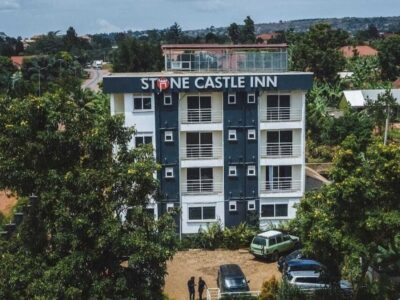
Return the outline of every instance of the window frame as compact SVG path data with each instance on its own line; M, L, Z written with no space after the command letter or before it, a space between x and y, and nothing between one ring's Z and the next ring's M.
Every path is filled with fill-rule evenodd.
M256 204L255 200L249 200L247 203L247 209L248 211L252 211L256 210ZM253 208L249 207L252 205L253 205Z
M264 219L283 218L289 218L289 203L264 203L260 205L260 218ZM273 206L273 216L263 216L263 206ZM286 206L286 214L285 216L276 214L276 206L279 205Z
M165 106L171 106L173 104L172 99L172 95L170 94L166 94L165 96L164 94L163 103ZM165 101L168 99L169 99L169 102Z
M237 177L237 166L229 166L228 171L228 177ZM231 173L231 171L234 171L234 174Z
M255 165L248 165L247 168L247 176L251 176L252 177L257 176L256 167ZM254 174L251 174L252 171L254 171Z
M166 212L169 213L174 210L174 203L167 203L166 206Z
M199 205L201 206L195 205L189 205L188 208L187 212L188 212L187 218L187 222L214 222L217 220L216 213L216 205ZM190 209L192 208L200 208L201 212L201 219L190 219ZM214 210L214 219L204 219L204 208L213 208Z
M165 131L164 134L164 142L173 142L174 140L173 135L173 131Z
M237 141L237 130L235 129L229 129L228 132L228 141ZM231 138L231 134L233 136L234 134L234 137Z
M250 104L255 104L256 102L256 97L255 93L248 93L247 96L247 103ZM253 97L253 101L250 101L250 98Z
M236 104L236 93L230 93L228 94L228 98L227 102L229 105L233 105ZM233 100L233 101L234 102L230 101L232 96Z
M134 140L135 148L136 148L143 145L153 145L153 135L149 134L138 134L134 136ZM145 140L146 138L150 138L151 139L150 143L146 143ZM142 140L142 141L138 146L137 139L141 138Z
M256 140L256 135L257 137L256 130L254 129L248 129L247 134L247 139L250 140Z
M139 94L141 95L135 94L133 94L133 100L132 98L133 108L133 112L146 112L153 111L153 96L151 95ZM150 99L150 108L144 108L144 99ZM141 107L142 108L135 108L135 99L140 99Z
M174 178L174 168L172 167L166 167L165 170L165 177L166 179L173 178ZM170 173L172 175L167 175Z
M237 211L237 201L229 201L228 206L230 212L234 212Z

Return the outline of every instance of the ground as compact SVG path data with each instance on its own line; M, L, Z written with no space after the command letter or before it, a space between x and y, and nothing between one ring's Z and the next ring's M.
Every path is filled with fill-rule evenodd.
M171 300L188 300L187 282L192 275L196 277L196 285L200 275L211 289L217 287L216 281L217 275L217 270L220 264L225 264L234 263L239 265L243 271L247 279L250 280L250 289L254 291L260 290L264 281L270 279L273 275L280 279L281 275L277 268L277 264L256 259L246 250L217 250L213 251L199 250L178 251L173 260L167 263L168 276L166 278L166 282L164 292L168 295ZM196 300L198 296L196 289Z

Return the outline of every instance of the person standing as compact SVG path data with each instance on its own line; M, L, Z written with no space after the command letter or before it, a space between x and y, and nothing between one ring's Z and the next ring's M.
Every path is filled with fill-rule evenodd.
M193 276L188 280L187 284L189 293L190 300L195 300L195 277Z
M198 285L199 299L202 300L202 295L205 288L207 286L205 282L202 278L203 277L199 277Z

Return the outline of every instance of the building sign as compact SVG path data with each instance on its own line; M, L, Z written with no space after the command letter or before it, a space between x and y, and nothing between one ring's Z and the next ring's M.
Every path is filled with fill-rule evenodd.
M149 76L133 76L129 75L125 76L122 74L106 76L103 78L104 88L104 92L109 93L159 93L164 91L173 92L226 91L238 91L253 92L263 90L274 90L272 91L283 90L287 91L294 90L307 90L311 88L312 84L312 73L306 73L268 74L231 75L217 74L208 76L186 75L186 74L161 77L157 73L156 77L154 73L149 73Z
M193 87L198 90L229 89L245 89L246 87L253 88L277 88L278 84L277 76L214 76L184 77L171 77L170 80L163 78L141 78L141 88L143 91L154 90L156 87L160 90L165 90L169 86L172 90L176 89L181 90L191 90Z

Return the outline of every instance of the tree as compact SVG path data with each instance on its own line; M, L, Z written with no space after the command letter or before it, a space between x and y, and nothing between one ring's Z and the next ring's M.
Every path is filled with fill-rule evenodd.
M111 117L108 107L108 97L87 92L75 94L60 92L40 97L27 97L22 99L0 98L0 188L8 188L14 191L21 197L33 194L38 196L34 211L30 211L16 232L8 242L0 241L0 299L160 299L166 271L166 261L171 258L176 248L176 237L173 219L168 214L156 221L145 211L150 195L154 194L156 183L153 174L157 169L152 149L146 147L129 150L128 143L132 137L133 129L125 128L121 117Z
M232 23L228 28L228 34L233 44L237 44L239 43L240 33L240 29L237 23Z
M332 83L337 77L337 72L343 70L345 64L345 60L342 54L339 50L340 47L346 44L348 34L341 30L333 30L330 25L321 23L311 27L309 31L303 36L299 40L291 49L291 61L293 70L314 72L315 77L319 80L324 80Z
M382 79L387 80L392 80L390 81L396 80L397 77L400 76L400 35L393 35L383 40L380 45L379 48L378 56L381 69L381 73Z
M241 27L240 32L240 37L239 39L241 44L251 43L255 43L256 39L254 22L249 15L248 15L244 21L244 25Z
M12 62L9 58L2 56L0 56L0 93L4 93L7 92L10 87L11 83L11 78L13 74L17 71Z
M177 44L181 43L183 39L183 35L181 27L176 22L166 31L165 38L167 43Z
M298 207L296 219L292 225L297 229L302 240L306 250L313 254L320 261L328 267L331 283L336 283L344 275L354 283L354 300L365 281L367 270L379 252L379 245L386 248L393 243L400 228L400 165L400 148L395 145L384 146L378 143L369 146L366 150L360 148L355 138L350 135L342 145L342 149L337 152L334 162L334 167L331 173L332 183L324 186L319 190L307 194Z

